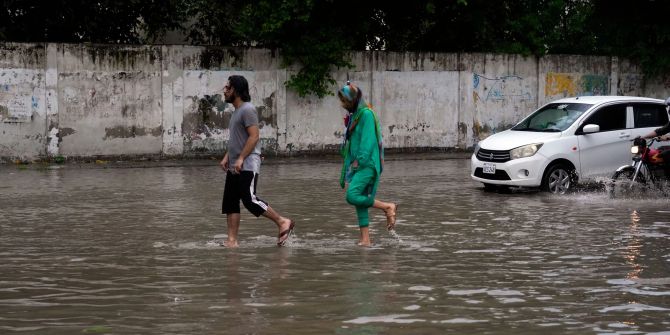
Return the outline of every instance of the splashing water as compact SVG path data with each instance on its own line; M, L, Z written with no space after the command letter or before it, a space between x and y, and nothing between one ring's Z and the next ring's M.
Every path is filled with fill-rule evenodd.
M402 240L395 230L396 229L392 229L388 231L391 236L394 237L399 244L402 244L403 242Z

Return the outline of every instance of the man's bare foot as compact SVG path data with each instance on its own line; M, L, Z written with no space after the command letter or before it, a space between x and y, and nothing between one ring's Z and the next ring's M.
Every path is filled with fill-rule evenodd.
M285 217L282 217L280 221L280 223L278 227L279 228L279 232L285 231L285 230L289 229L290 226L292 222L293 221Z
M223 245L224 247L229 248L238 248L239 246L237 241L235 240L228 240L223 243Z
M295 226L295 225L292 220L283 217L282 222L279 226L278 242L277 243L278 246L284 246L290 237L292 233Z

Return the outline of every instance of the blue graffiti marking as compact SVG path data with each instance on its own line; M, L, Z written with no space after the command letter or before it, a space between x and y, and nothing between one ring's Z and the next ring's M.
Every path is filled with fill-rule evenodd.
M514 98L518 98L520 101L532 99L532 94L527 91L522 91L522 88L513 88L509 89L504 86L508 82L523 81L522 77L515 75L509 75L496 78L488 78L474 73L473 78L473 87L475 90L479 88L480 78L492 82L488 91L483 100L477 92L474 92L478 98L485 102L488 101L500 101Z

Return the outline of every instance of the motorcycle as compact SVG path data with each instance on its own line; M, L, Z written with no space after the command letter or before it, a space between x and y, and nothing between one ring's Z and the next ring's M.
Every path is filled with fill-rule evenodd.
M607 189L611 199L621 195L638 192L644 192L650 189L654 189L666 195L665 189L668 179L665 173L664 165L664 161L661 153L670 148L670 147L663 147L653 148L652 145L660 140L657 138L653 138L648 141L640 137L633 139L633 144L631 148L632 160L632 164L622 166L616 170L611 179L611 183Z

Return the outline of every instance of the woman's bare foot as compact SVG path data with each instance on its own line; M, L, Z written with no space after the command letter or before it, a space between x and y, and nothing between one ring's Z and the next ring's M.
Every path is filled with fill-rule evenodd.
M393 230L395 226L396 220L396 214L398 206L397 204L393 203L391 203L391 204L388 208L384 209L386 215L387 223L386 228L387 226L387 230Z
M360 227L360 235L359 240L357 244L359 246L370 247L371 245L370 237L369 232L369 227Z
M369 240L367 241L360 241L356 244L359 246L364 247L369 247L371 246L371 242Z
M238 248L239 246L237 241L235 240L228 240L223 243L223 245L224 247L229 248Z

